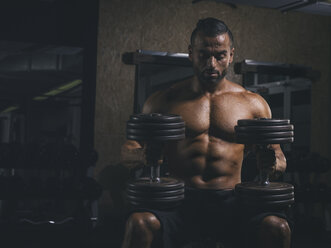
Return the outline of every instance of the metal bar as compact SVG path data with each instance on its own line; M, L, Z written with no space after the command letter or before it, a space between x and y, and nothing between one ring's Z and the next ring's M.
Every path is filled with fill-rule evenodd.
M313 68L304 66L289 64L274 63L266 62L262 62L250 60L243 60L243 61L239 63L235 63L234 68L236 74L242 74L250 72L255 73L278 75L287 75L295 77L306 77L311 78L318 77L318 75L313 75L318 72L312 70L312 69Z
M183 66L191 66L192 64L190 60L188 58L188 54L182 53L173 53L159 52L149 51L139 50L136 52L123 53L122 58L123 63L128 64L137 64L141 63L154 64L172 65Z
M291 115L291 89L288 87L290 86L289 83L286 83L282 86L284 86L284 91L283 104L284 110L283 108L284 118L286 119L290 119ZM289 78L288 76L286 82L290 79Z
M288 12L294 10L310 5L314 4L318 1L316 0L310 0L306 1L298 5L292 7L286 8L282 10L283 14L285 12Z
M254 86L257 86L258 84L258 73L254 73Z
M297 3L301 3L304 1L301 0L297 0L299 1L296 1L289 3L286 4L276 8L276 9L280 9L288 7L295 5L299 4Z
M246 88L253 91L257 90L261 88L267 88L270 90L284 89L283 88L286 83L293 91L307 89L311 87L311 81L307 79L303 78L298 78L296 79L292 79L267 83L256 85L247 86Z
M140 80L140 64L137 64L135 67L135 77L134 100L133 112L136 113L140 113L141 111L141 106L140 108L138 100L139 96L139 92L138 91L140 83L139 78Z

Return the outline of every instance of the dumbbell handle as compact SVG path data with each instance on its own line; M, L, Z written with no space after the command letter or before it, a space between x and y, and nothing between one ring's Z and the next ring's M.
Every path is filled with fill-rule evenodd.
M259 172L258 179L259 184L265 186L270 184L269 179L269 168L263 166L259 168ZM256 145L258 150L263 150L268 149L267 146L267 144L258 144Z
M149 166L151 171L150 178L152 182L160 182L160 166L159 162L162 158L163 149L164 145L162 142L146 142L146 156L147 166Z
M260 169L259 174L259 184L261 185L265 185L263 186L270 184L269 180L269 176L267 171L262 169Z
M153 182L160 182L160 165L152 165L151 168L151 175L150 175L152 183Z

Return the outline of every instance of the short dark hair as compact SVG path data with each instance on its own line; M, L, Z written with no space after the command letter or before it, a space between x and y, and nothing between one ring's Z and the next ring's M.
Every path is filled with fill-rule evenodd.
M190 39L191 45L193 45L195 37L197 36L198 32L202 32L204 35L212 37L226 33L228 34L230 41L230 46L233 47L234 41L232 33L225 23L222 21L215 18L208 17L208 18L203 19L199 20L197 24L195 29L193 31Z

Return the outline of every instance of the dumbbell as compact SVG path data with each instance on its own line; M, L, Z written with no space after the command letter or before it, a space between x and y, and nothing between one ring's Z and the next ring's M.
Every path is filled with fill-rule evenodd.
M282 182L269 182L269 174L270 166L266 165L261 167L259 171L258 181L250 182L243 182L235 186L235 194L241 203L245 205L255 207L259 209L282 209L287 207L294 203L294 186L290 184ZM235 126L236 142L242 144L253 144L257 146L257 149L267 149L267 144L277 144L292 143L294 140L294 128L287 119L273 119L262 118L258 119L248 119L238 120L237 126Z
M144 143L146 149L145 152L147 165L150 169L150 177L142 177L128 182L126 193L127 193L127 198L130 204L135 207L146 207L158 209L165 209L172 208L180 204L184 197L184 182L178 179L167 177L160 177L160 162L162 159L163 149L166 142L181 140L185 138L185 124L180 115L165 115L157 113L153 113L151 114L133 114L127 122L127 139Z

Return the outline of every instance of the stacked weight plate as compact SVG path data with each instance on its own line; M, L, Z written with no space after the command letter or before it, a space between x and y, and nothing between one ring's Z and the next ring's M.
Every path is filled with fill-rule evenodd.
M185 124L180 116L176 115L163 115L156 113L151 114L137 114L131 115L130 119L127 123L127 138L131 140L142 141L152 141L161 142L173 140L180 140L185 138Z
M243 144L275 144L292 143L294 140L294 129L293 125L291 125L289 120L285 119L244 119L242 120L238 120L238 124L235 128L236 134L236 142Z
M127 123L127 139L144 142L147 146L146 159L149 166L155 171L159 171L158 164L154 162L157 161L159 156L162 152L162 144L169 141L177 141L185 138L185 124L180 116L176 115L164 115L156 113L151 114L138 114L132 115ZM127 197L130 204L136 207L145 207L159 209L166 209L173 208L179 205L184 198L184 184L182 181L168 177L162 177L157 180L153 180L152 177L145 177L134 180L128 183L127 188Z
M238 120L238 124L235 128L236 136L236 142L242 144L255 144L265 146L268 144L279 144L290 143L294 141L294 127L291 125L289 120L279 119L245 119L243 120ZM257 182L246 182L236 185L235 189L235 193L239 200L245 205L261 208L284 208L294 203L294 188L291 184L280 182L264 182L261 181Z
M158 209L164 209L173 208L180 204L184 197L184 182L180 181L173 178L161 178L160 182L153 182L148 178L141 178L129 183L128 182L127 193L127 197L129 201L133 206L142 207L146 207Z
M236 197L245 205L250 206L261 208L281 208L286 207L294 203L294 189L293 185L287 183L275 182L271 182L267 185L261 185L255 182L246 182L236 185L235 190Z

